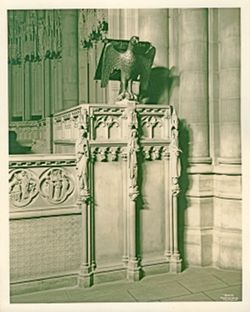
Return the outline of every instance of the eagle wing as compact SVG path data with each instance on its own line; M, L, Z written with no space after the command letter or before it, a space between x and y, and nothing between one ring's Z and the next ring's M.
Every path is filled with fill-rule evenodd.
M116 50L113 45L111 41L110 43L107 43L104 49L103 54L102 66L101 77L101 87L106 87L108 83L110 75L115 69L119 70L121 65L121 53Z
M139 64L140 84L140 93L146 91L148 86L150 75L151 67L152 67L156 51L155 47L151 45L150 46L146 52L142 55L139 55Z

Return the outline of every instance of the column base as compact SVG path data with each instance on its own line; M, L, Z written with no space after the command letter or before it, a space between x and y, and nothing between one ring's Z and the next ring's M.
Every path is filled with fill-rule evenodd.
M127 256L124 256L123 255L122 260L124 267L127 267L128 265L128 261L129 261Z
M171 252L167 251L165 251L164 256L165 257L167 262L170 262L171 256Z
M182 259L180 259L180 255L178 254L173 254L175 255L171 255L171 257L169 259L169 272L172 273L180 273L182 270Z
M131 260L131 258L128 262L127 271L127 279L130 281L139 281L141 279L142 275L141 266L140 268L139 262L136 258L136 260Z
M78 286L81 288L87 288L92 286L93 284L93 273L91 272L91 268L87 266L81 266L78 278Z

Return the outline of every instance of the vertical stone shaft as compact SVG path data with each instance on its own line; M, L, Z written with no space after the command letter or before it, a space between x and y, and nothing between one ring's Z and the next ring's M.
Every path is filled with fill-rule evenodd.
M24 93L25 107L24 116L24 120L31 120L31 113L32 115L31 108L31 88L30 77L31 71L30 66L30 62L25 62L24 67Z
M177 199L176 194L173 194L173 253L175 254L179 254L178 247L178 234L177 217Z
M188 121L190 132L189 156L201 163L203 158L209 157L208 119L208 54L207 50L208 46L208 14L207 9L181 9L179 18L180 26L179 50L180 82L179 109L179 118Z
M123 181L122 180L123 186L123 208L124 226L124 233L123 242L124 246L123 261L126 266L128 259L128 235L129 231L128 224L128 217L127 198L127 164L126 159L123 158L122 163Z
M88 249L88 227L89 229L88 222L88 206L87 202L83 202L85 203L82 203L82 262L81 264L82 266L87 268L89 264L88 257L89 256Z
M224 162L226 157L229 161L238 162L241 156L240 124L240 9L219 9L219 42L220 46L219 53L219 66L220 86L219 90L220 96L220 106L219 110L220 126L220 155L221 159L220 162Z
M120 37L120 10L118 9L109 9L108 12L109 35L110 38L119 39ZM108 92L107 96L108 100L108 104L114 104L116 100L116 98L119 92L119 88L120 88L119 82L115 81L109 81L108 88Z
M164 163L166 178L164 179L165 181L165 257L168 258L169 258L171 254L170 233L170 211L169 211L171 206L170 199L170 195L169 197L170 191L170 185L169 180L167 177L169 176L170 168L169 161L169 157L167 154L164 158Z
M168 17L166 9L139 9L139 36L141 41L148 41L152 43L152 45L156 47L156 53L154 62L154 66L163 66L168 67Z
M74 106L79 104L78 101L78 46L77 21L78 23L77 14L77 10L62 10L62 49L63 53L62 57L63 69L63 108L66 109Z
M136 205L135 201L131 200L130 199L129 208L129 214L130 218L129 223L130 226L129 231L130 235L129 250L129 257L131 260L135 260L137 259L136 248L136 215L135 208L136 210Z

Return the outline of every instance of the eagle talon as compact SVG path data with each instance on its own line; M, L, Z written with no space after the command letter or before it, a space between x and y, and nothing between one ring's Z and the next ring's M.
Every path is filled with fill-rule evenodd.
M122 101L126 96L125 92L123 92L119 94L117 98L117 101Z
M125 97L127 100L133 100L134 98L133 94L129 92L126 92Z

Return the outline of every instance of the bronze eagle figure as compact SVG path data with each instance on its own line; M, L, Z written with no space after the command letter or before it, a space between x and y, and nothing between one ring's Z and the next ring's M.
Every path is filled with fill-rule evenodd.
M139 42L139 37L133 36L129 41L125 50L124 47L125 42L123 42L123 51L116 42L122 42L117 40L108 42L104 47L100 62L101 62L101 87L106 87L112 75L115 72L120 71L120 90L117 98L118 102L124 99L131 100L138 100L138 97L134 94L132 86L133 85L133 81L140 80L140 84L139 95L140 99L144 97L148 86L151 67L153 63L156 49L148 42Z

